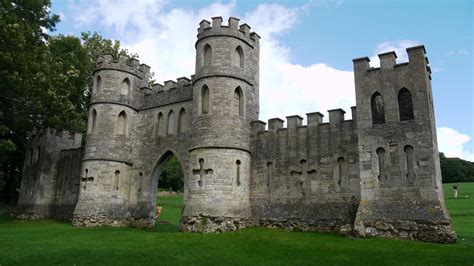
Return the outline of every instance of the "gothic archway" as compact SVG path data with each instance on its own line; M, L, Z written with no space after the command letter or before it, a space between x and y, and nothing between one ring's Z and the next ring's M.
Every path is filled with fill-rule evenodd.
M161 208L161 212L156 221L156 228L160 231L178 231L180 226L179 222L184 204L185 169L183 163L178 156L177 153L171 150L166 150L159 158L154 168L151 180L151 199L152 206L156 206L156 208ZM174 182L174 178L180 178L179 182ZM179 176L169 176L174 174Z

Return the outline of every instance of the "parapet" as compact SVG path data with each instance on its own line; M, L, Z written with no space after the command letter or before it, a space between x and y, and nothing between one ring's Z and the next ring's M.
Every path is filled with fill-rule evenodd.
M273 132L283 129L294 129L303 127L308 126L308 127L329 126L340 126L344 122L348 122L353 124L353 126L356 126L356 106L351 107L352 116L352 120L345 120L345 114L346 112L342 109L336 109L328 110L329 116L329 123L324 123L323 120L324 115L319 112L312 112L306 114L307 118L307 125L303 125L303 117L297 115L287 116L287 128L284 127L284 120L279 118L272 118L268 120L268 131ZM265 127L267 123L258 120L252 122L252 131L261 132L265 131Z
M344 110L339 108L340 109L336 109L328 110L329 116L329 123L333 125L336 125L341 123L344 119L345 112Z
M251 131L254 132L261 132L265 131L266 123L262 121L258 120L254 121L252 121L251 124Z
M378 54L378 55L380 62L380 67L383 68L393 68L396 64L396 60L397 56L395 52L393 51L389 52L383 53L382 54Z
M409 62L405 63L396 64L397 54L393 51L378 54L380 61L380 68L374 68L369 66L370 59L367 57L362 57L353 59L353 64L355 73L363 73L369 71L376 71L382 69L393 69L397 67L409 65L414 65L421 66L426 69L427 73L431 73L430 67L428 66L429 62L426 56L426 50L423 44L418 46L410 47L406 49L408 56Z
M108 54L109 55L98 56L96 64L96 71L103 69L118 70L128 72L142 79L146 79L150 73L150 67L145 64L140 64L136 58L130 58L124 55L120 55L118 59L114 59L112 55Z
M177 84L181 86L184 86L191 85L191 79L190 79L186 77L181 77L177 79Z
M269 130L271 131L275 131L283 127L284 120L283 120L279 118L273 118L268 120Z
M155 83L150 86L152 91L156 93L164 91L164 87L163 85L158 83Z
M163 86L164 91L167 91L172 89L176 89L178 83L172 80L169 80L164 82L164 88Z
M303 125L302 124L303 118L301 116L297 115L293 115L291 116L287 116L287 127L290 128L296 128Z
M319 112L313 112L311 113L307 113L307 120L308 126L316 126L323 123L323 119L324 115Z
M81 144L82 138L82 134L77 133L68 131L66 130L59 130L52 128L43 128L39 129L34 129L28 134L29 142L36 141L40 140L41 138L59 140L73 143L80 146Z
M149 89L144 91L144 100L142 104L141 108L147 108L166 105L169 104L192 100L192 82L190 78L184 77L179 77L176 81L172 80L165 81L164 85L156 83L151 85Z
M157 86L161 88L161 91L167 91L173 89L175 89L179 87L183 87L191 85L191 81L189 78L185 77L181 77L176 80L177 81L171 80L169 80L164 82L164 86L160 84L154 84L150 86L154 87L152 86Z
M198 40L208 37L212 35L224 35L238 38L243 39L248 43L252 45L259 45L260 36L254 32L250 32L251 27L247 24L243 24L239 25L240 19L233 17L229 17L227 25L223 25L223 21L222 17L212 17L212 24L207 20L203 20L199 23L198 34Z

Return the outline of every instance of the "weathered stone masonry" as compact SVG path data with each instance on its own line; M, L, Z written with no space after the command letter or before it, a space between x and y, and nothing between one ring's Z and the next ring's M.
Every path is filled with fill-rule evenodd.
M323 123L323 116L320 112L306 113L306 126L300 116L288 116L286 128L282 119L274 118L265 123L259 120L259 36L246 24L239 25L239 19L230 17L227 25L222 25L222 18L216 17L210 22L203 20L199 25L196 46L196 68L194 76L148 86L149 66L124 57L115 62L111 56L99 57L95 71L85 148L80 147L80 136L49 129L32 134L28 149L18 207L14 215L19 218L70 218L75 226L124 226L153 227L155 223L155 209L158 178L161 164L175 154L181 162L185 176L184 207L181 223L183 231L206 232L235 230L253 225L322 231L336 231L364 236L380 236L438 242L454 242L456 238L444 203L438 154L429 67L423 46L408 48L409 62L397 65L395 52L380 54L381 68L370 68L368 58L353 59L356 89L356 107L351 108L352 120L345 120L343 109L329 110L329 123Z

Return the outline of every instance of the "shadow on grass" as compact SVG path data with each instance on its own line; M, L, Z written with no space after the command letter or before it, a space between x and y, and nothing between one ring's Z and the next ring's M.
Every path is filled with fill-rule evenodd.
M14 210L15 206L11 205L6 205L0 204L0 223L5 223L13 220L10 216L11 212Z
M167 222L168 221L157 221L155 227L155 231L159 232L174 233L179 233L180 231L180 225Z

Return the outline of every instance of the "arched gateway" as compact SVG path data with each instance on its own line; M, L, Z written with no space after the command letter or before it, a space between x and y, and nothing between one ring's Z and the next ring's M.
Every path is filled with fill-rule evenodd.
M318 112L308 113L306 126L301 115L288 116L285 128L282 119L274 118L265 123L259 120L259 36L235 18L229 18L228 25L222 25L222 18L214 17L211 22L204 20L200 23L196 43L196 69L191 79L183 78L161 84L148 85L149 67L125 56L115 59L108 55L99 57L94 75L95 87L92 91L90 107L91 112L85 144L82 149L80 136L48 129L33 133L29 144L16 218L69 217L75 226L126 226L153 227L155 223L155 201L160 166L173 154L179 158L185 177L185 206L182 213L181 226L182 231L210 232L234 230L251 225L276 226L306 230L351 232L361 236L385 236L437 242L452 242L456 239L444 203L434 120L429 66L423 45L407 49L409 62L397 65L395 52L380 54L380 68L371 68L367 57L353 59L357 106L352 108L352 120L344 120L345 111L341 109L329 110L329 123L323 123L323 115ZM399 88L414 88L411 95L407 89ZM38 150L37 157L29 155Z

